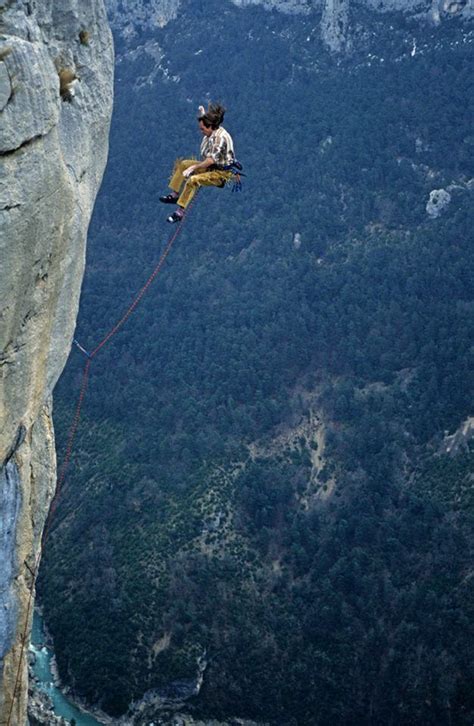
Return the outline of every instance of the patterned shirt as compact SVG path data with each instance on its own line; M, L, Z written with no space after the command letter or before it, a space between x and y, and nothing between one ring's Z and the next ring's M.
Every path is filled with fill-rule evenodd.
M233 162L235 158L232 138L228 132L222 127L216 128L209 137L204 136L201 145L200 152L203 159L211 157L217 166L224 166Z

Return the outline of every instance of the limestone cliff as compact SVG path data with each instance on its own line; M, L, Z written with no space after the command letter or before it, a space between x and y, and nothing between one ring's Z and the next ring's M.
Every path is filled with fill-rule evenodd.
M85 259L85 243L89 220L106 161L112 97L113 48L102 0L0 0L0 262L0 365L2 376L0 443L0 563L0 722L7 721L12 701L12 692L20 655L19 638L25 627L26 607L32 579L27 566L33 567L49 503L54 490L56 469L50 397L68 356L76 318ZM26 659L22 660L21 696L15 700L11 724L24 724L27 693Z
M454 16L472 18L474 11L474 0L358 0L282 0L227 0L237 6L244 9L253 6L261 6L266 10L272 10L291 15L310 16L313 12L320 22L320 33L322 41L330 51L337 52L346 51L351 48L351 31L360 24L359 17L363 8L379 13L396 12L437 24ZM177 17L181 6L185 7L182 0L105 0L112 25L125 37L132 36L137 32L146 28L161 27Z
M142 0L106 0L106 4L111 23L117 26L125 36L134 34L137 29L156 26L161 27L176 18L180 3L180 0L151 0L147 3Z

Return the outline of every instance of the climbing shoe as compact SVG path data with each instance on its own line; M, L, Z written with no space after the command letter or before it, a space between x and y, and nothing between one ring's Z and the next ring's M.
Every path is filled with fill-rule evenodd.
M163 203L170 204L176 204L177 202L178 197L171 194L167 194L169 195L161 196L159 197L159 201Z
M167 222L171 224L177 223L183 220L184 212L180 212L176 211L171 214L171 215L167 217Z

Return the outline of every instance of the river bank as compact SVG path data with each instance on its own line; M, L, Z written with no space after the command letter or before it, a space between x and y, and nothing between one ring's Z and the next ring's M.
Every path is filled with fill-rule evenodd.
M31 642L29 650L29 697L28 714L30 726L265 726L267 725L239 719L232 719L231 723L212 720L204 721L196 720L190 715L176 712L163 706L162 699L149 692L131 707L130 713L117 719L97 711L92 712L87 710L76 700L72 700L67 692L62 690L57 671L51 640L48 636L40 610L35 610L33 621Z
M35 610L33 622L31 642L29 650L29 673L30 677L28 713L31 725L37 724L51 726L69 724L77 726L104 726L112 723L97 718L80 707L74 702L61 690L54 659L54 654L46 632L43 620L40 612Z

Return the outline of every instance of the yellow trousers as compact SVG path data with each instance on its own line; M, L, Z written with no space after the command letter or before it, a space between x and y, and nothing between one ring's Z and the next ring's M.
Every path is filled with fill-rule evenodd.
M198 189L203 186L213 186L220 187L233 176L230 171L216 170L212 170L193 174L187 180L183 175L183 171L191 165L198 163L196 159L180 159L176 161L169 184L170 188L175 192L180 194L177 204L185 209L188 207Z

